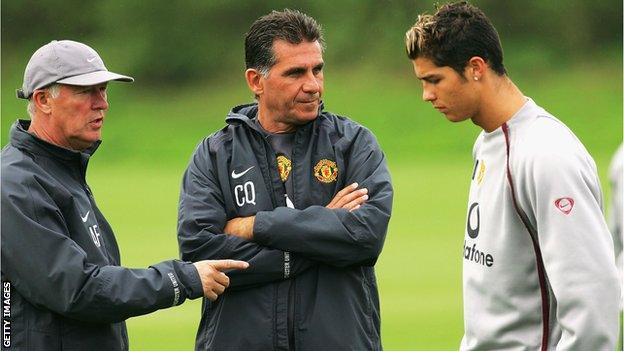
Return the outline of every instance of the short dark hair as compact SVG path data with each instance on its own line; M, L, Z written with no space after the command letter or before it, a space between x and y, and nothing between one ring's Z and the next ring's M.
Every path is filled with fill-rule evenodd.
M476 56L483 58L497 75L506 75L506 70L503 64L503 51L497 31L489 20L481 10L465 1L442 5L434 15L423 14L418 16L417 22L406 33L406 48L408 57L413 60L419 57L428 58L438 66L449 66L463 76L464 69L470 58Z
M323 49L324 43L321 26L311 17L297 10L284 9L283 11L274 11L257 19L252 25L245 37L245 54L246 68L253 68L258 70L264 74L268 74L269 69L276 63L276 58L272 49L273 44L276 39L284 40L292 44L298 44L304 41L311 42L318 41Z

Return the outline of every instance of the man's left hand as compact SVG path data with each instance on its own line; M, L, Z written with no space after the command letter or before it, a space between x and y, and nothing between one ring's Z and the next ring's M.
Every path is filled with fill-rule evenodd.
M251 216L249 217L240 217L234 218L228 221L224 229L224 233L231 235L237 236L247 240L253 240L253 228L254 224L255 216Z

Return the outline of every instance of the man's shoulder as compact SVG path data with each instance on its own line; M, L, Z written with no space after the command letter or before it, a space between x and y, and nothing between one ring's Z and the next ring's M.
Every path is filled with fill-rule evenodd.
M9 145L2 149L1 158L1 186L4 194L5 190L10 191L17 188L33 186L37 182L37 178L47 178L43 169L30 157L22 151L10 145Z
M201 152L204 153L208 153L215 152L221 148L224 144L226 142L232 139L232 133L231 129L236 126L230 125L226 125L218 130L212 133L200 140L195 149L195 153Z
M526 153L535 156L552 153L560 154L579 153L577 152L586 153L586 151L580 140L566 124L545 110L538 107L533 112L524 122L519 134L517 147Z
M545 111L542 113L536 114L523 128L517 140L515 157L519 163L536 167L571 169L585 168L594 169L595 165L593 159L578 137L560 120Z
M323 111L319 116L319 121L324 124L330 124L348 127L353 128L363 127L363 126L349 117L331 112L332 111Z
M239 127L236 125L225 125L225 126L206 137L205 140L212 148L217 148L221 146L225 142L232 139L232 133L233 129Z
M322 129L325 129L331 132L339 134L340 136L351 137L355 137L359 135L368 135L373 136L373 133L368 128L361 124L346 116L340 115L328 111L324 111L319 116L317 125Z
M2 178L5 178L5 176L12 176L24 174L29 173L28 170L32 168L36 164L34 160L21 150L9 144L3 148L0 156L1 162Z

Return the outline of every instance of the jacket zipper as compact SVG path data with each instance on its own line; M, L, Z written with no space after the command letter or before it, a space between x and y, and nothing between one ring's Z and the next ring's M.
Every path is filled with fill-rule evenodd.
M294 311L296 291L296 282L294 278L289 278L290 282L288 291L287 308L287 327L288 349L291 350L295 350L294 329ZM277 168L275 151L274 153L271 145L261 136L264 143L265 150L267 155L266 159L269 165L269 169L275 171L279 174L279 170ZM293 140L292 157L292 165L295 165L295 154L297 142L298 131L297 131ZM273 190L269 193L271 193L272 200L274 207L283 206L277 203L277 197ZM288 197L288 193L285 182L282 182L284 193ZM292 172L291 170L291 182L293 182L293 189L294 191L294 167ZM271 183L269 188L274 190L272 182L271 171L269 174ZM295 202L295 196L293 191L292 197L293 206ZM286 197L284 197L284 202L286 201Z
M249 128L261 138L262 140L265 151L265 160L268 165L269 175L268 173L269 179L264 179L268 189L274 209L282 205L278 204L277 197L274 190L273 181L272 170L275 171L277 167L276 160L276 156L271 146L261 133L252 128ZM289 289L287 311L287 332L288 346L289 350L294 350L291 337L293 329L291 325L291 300L292 280ZM274 344L276 348L278 347L276 335L274 335ZM275 287L275 295L277 296L279 290L277 284ZM284 188L284 193L287 194L285 187ZM279 170L276 171L279 175ZM274 303L277 304L277 299Z
M291 277L291 283L289 289L287 314L288 312L287 323L289 346L289 350L295 350L295 307L296 285L296 279ZM291 159L292 169L290 174L293 191L291 201L294 207L296 202L295 193L295 159L298 142L298 138L301 129L298 129L295 133L292 148L292 161ZM284 181L284 189L286 194L288 194L286 183Z

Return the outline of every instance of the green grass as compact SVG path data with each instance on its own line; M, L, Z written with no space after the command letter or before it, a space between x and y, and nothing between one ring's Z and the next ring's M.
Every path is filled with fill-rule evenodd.
M472 170L471 148L479 129L470 123L451 124L420 99L421 92L406 60L404 74L380 72L376 67L327 71L325 102L328 110L350 116L369 127L377 136L388 158L396 192L393 215L384 250L376 267L381 298L382 335L386 350L448 350L457 348L462 334L461 271L461 255L469 177ZM104 132L104 143L91 162L88 179L100 207L114 228L120 245L124 266L144 267L163 260L178 257L176 237L177 202L180 179L192 151L202 137L223 126L224 115L232 105L251 100L241 76L238 82L162 90L149 90L139 82L132 85L111 84L109 98L111 105ZM611 155L621 141L622 123L622 106L621 61L607 59L554 71L528 71L511 75L522 91L570 126L585 144L596 160L603 183L603 190L608 191L606 172ZM128 323L132 350L192 350L200 313L200 301L191 301L182 306L131 319ZM20 75L2 72L2 145L7 141L8 127L17 116L24 117L24 103L13 98L13 90L19 83Z

